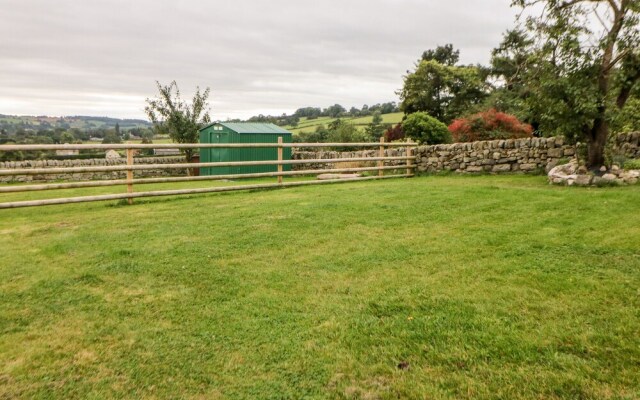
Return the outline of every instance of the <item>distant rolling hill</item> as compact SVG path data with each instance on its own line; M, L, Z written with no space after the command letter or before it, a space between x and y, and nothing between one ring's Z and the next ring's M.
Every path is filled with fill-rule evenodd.
M67 129L79 129L83 131L89 131L102 128L114 128L117 123L122 131L136 128L144 128L152 126L148 121L137 119L121 119L106 117L80 116L51 117L49 116L22 116L6 115L0 114L0 127L8 131L15 131L19 129L31 130L52 129L58 128Z

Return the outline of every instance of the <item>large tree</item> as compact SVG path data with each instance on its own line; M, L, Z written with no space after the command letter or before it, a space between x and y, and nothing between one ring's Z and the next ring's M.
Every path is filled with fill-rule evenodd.
M208 87L202 93L198 87L190 105L182 100L178 86L176 82L172 81L169 85L165 86L156 81L159 93L155 99L146 99L147 105L144 110L153 124L154 130L157 134L168 134L171 139L177 143L197 143L199 140L199 129L210 122L207 100L210 92ZM184 153L188 163L192 160L194 149L184 149Z
M531 47L531 56L527 61L527 71L523 76L528 92L527 102L533 114L538 115L541 129L549 133L562 133L570 137L586 139L588 146L587 165L594 169L605 163L604 152L612 120L625 107L634 87L640 78L640 59L638 21L640 14L640 0L513 0L512 4L539 15L528 17L524 26L527 32L535 41Z
M528 90L525 84L524 74L526 74L532 46L534 42L524 30L514 29L506 32L500 45L492 51L490 74L492 78L493 89L484 103L481 111L492 109L511 114L516 115L519 120L531 123L537 130L538 124L536 116L532 114L527 105Z
M458 59L458 52L453 50L452 46L448 45L425 52L416 67L415 72L410 72L405 76L403 88L398 92L401 100L400 109L407 114L418 112L426 112L444 123L448 123L470 110L482 101L487 96L486 72L478 66L460 66L454 65Z

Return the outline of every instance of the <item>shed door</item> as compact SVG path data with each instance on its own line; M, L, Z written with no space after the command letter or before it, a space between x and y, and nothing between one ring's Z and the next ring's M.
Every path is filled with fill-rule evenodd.
M220 162L221 160L220 153L220 149L213 148L211 152L211 162ZM211 135L210 139L210 143L217 144L219 144L221 136L220 132L212 132Z
M224 153L227 149L217 148L211 148L210 151L210 162L218 162L225 161ZM214 131L210 133L210 143L217 144L224 143L223 133L220 131ZM211 175L215 175L226 174L228 167L213 167L209 170Z

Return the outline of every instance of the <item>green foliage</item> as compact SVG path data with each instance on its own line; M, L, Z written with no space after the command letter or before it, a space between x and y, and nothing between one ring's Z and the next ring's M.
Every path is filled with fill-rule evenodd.
M640 170L640 159L629 159L624 162L624 169L629 170Z
M365 134L357 129L355 126L339 119L336 120L329 125L327 137L327 142L334 143L344 143L365 142L366 138ZM344 151L348 151L357 150L357 148L345 147L338 147L333 150Z
M435 118L424 112L417 112L407 116L407 117L402 125L403 130L406 136L420 143L427 144L452 143L452 137L446 125Z
M117 144L122 143L122 140L120 136L115 133L115 131L109 131L104 137L102 141L102 144Z
M340 117L342 114L346 112L345 108L339 104L335 104L335 105L328 107L326 111L326 114L331 117L336 118Z
M334 120L326 127L323 125L318 125L314 132L302 132L293 136L293 141L296 143L351 143L368 141L365 133L360 131L353 125L339 118ZM340 146L332 150L341 151L347 151L356 150L356 148Z
M366 140L373 141L377 141L383 136L385 131L389 126L383 123L383 118L380 112L376 110L372 117L372 121L365 129L365 134Z
M66 131L61 134L60 139L61 143L66 143L68 144L73 143L75 142L75 138L73 134L70 132Z
M197 143L199 140L199 129L210 122L207 100L210 92L208 87L201 93L198 87L190 105L181 99L179 89L176 82L172 81L168 86L164 86L156 82L159 93L157 99L146 99L147 105L144 110L153 124L156 134L167 134L175 143ZM194 150L192 149L183 149L188 163L191 160Z
M404 86L398 93L402 102L399 108L407 114L418 112L426 112L441 121L447 123L460 116L481 102L487 95L486 89L487 85L482 72L480 68L473 66L459 66L445 65L433 60L422 61L417 66L416 70L404 77Z
M637 1L617 0L582 0L570 1L548 0L514 0L512 4L521 7L539 7L543 12L528 18L520 35L526 37L522 40L512 42L512 48L517 48L521 57L510 58L518 64L518 83L524 85L525 91L520 92L532 117L545 136L561 134L572 140L586 140L588 144L587 165L596 168L605 162L605 147L611 124L630 98L634 87L640 78L640 34L638 27L640 8ZM599 23L594 23L594 11L598 16Z
M6 115L0 114L0 132L4 131L7 135L15 135L18 131L23 130L37 132L52 132L57 129L66 130L73 132L77 139L87 140L90 135L102 137L99 132L103 130L113 129L117 123L120 129L124 131L135 129L151 128L151 125L148 121L136 119L121 119L106 117L76 116L55 117L41 116L22 116ZM86 135L86 138L81 137L79 134Z
M623 109L613 118L612 129L615 132L633 132L640 131L640 96L636 97L630 98Z
M501 44L492 51L490 74L498 83L477 111L492 109L514 115L520 120L538 127L537 117L531 111L526 102L528 90L525 84L523 75L527 69L531 48L534 42L525 32L519 29L506 31Z
M141 140L141 144L152 144L153 142L153 133L148 131L142 134ZM150 156L154 154L154 150L152 149L144 149L140 151L142 154L146 156Z
M452 44L447 44L443 46L437 46L436 49L431 49L423 52L421 59L424 61L435 61L443 65L452 66L456 65L459 60L460 52L459 50L455 50Z
M324 125L318 125L313 132L309 132L305 131L292 136L292 141L295 143L320 143L327 142L328 135L329 131L327 129ZM313 150L311 149L302 149L305 150Z

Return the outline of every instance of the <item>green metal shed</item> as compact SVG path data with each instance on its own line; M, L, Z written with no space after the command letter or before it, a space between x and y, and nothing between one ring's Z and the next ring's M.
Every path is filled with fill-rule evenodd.
M292 133L271 123L251 123L217 122L200 129L200 143L204 144L213 143L225 144L236 143L277 143L280 136L284 143L292 143ZM277 148L200 148L200 162L224 162L247 161L277 160ZM206 167L200 169L200 175L217 175L273 172L277 172L277 165L260 165L254 166ZM291 160L291 148L283 148L283 160ZM291 170L291 165L284 165L282 170L287 171Z

